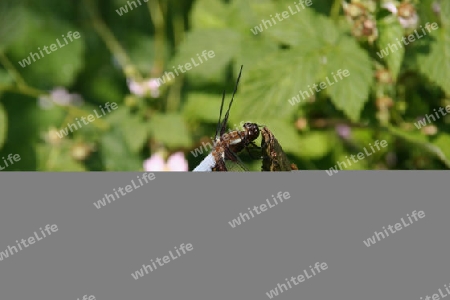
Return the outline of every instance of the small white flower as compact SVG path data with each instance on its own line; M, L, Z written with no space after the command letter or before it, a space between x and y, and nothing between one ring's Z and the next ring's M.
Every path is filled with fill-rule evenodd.
M41 95L38 99L38 103L41 108L47 110L51 109L53 106L54 105L50 98L46 95L42 96Z
M43 109L50 109L55 104L59 106L68 106L72 105L75 106L79 106L83 104L83 98L78 94L70 94L65 88L61 87L56 87L50 91L48 95L40 96L38 99L39 106Z
M381 6L384 8L385 8L392 13L392 14L397 15L398 9L397 11L397 6L392 2L387 2L389 3L385 3Z
M67 90L61 87L55 87L50 93L50 97L54 103L55 103L61 106L69 106L71 102L71 94L69 94Z
M127 83L128 83L128 86L131 93L133 94L141 97L145 95L146 89L142 84L140 84L132 79L129 79Z
M391 1L392 2L387 2L382 5L383 8L385 8L393 14L397 16L399 21L401 25L404 29L412 29L417 27L419 20L417 13L414 8L411 4L407 3L403 5L402 4L398 6L393 2ZM402 8L405 8L405 5L408 9L408 13L414 11L414 13L408 17L400 16L399 13L399 6L401 9L400 13L404 11Z
M158 98L160 96L159 85L158 80L155 78L150 78L140 82L138 82L133 79L128 79L128 86L131 93L140 97L142 97L148 94L150 94L150 96L154 98Z
M399 17L399 21L403 28L408 29L412 29L416 28L419 20L419 18L417 14L414 14L411 18L407 19L402 17Z

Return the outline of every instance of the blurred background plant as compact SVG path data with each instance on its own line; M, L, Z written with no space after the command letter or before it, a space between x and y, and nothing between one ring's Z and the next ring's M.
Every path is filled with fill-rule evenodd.
M192 170L210 150L204 146L214 134L223 89L230 99L239 66L245 65L236 100L231 111L229 126L248 121L266 125L274 134L292 161L301 169L328 169L351 154L356 154L375 140L385 139L389 146L352 165L348 169L448 169L450 156L449 115L418 128L413 123L450 103L450 1L426 0L419 1L321 0L254 35L254 30L261 22L294 6L294 0L159 0L63 1L49 0L31 1L1 0L0 5L0 156L19 153L21 160L5 170L71 171ZM316 83L323 81L338 69L349 70L350 76L294 105L287 101ZM70 31L80 33L80 38L24 67L19 64L33 52L54 43ZM428 23L436 22L440 28L381 58L377 53ZM100 110L108 102L117 102L117 109L65 136L60 133L67 125ZM176 67L198 59L204 50L214 51L215 56L161 84L157 80ZM242 157L252 170L260 170L260 162Z

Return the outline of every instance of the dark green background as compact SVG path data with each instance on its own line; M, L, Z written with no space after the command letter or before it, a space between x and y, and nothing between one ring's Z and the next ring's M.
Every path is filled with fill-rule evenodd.
M417 26L436 21L440 29L381 60L375 52L409 32L399 25L398 18L380 7L366 13L376 21L378 35L373 44L351 33L356 23L347 19L339 1L313 1L313 6L255 35L249 30L273 14L284 10L295 1L150 0L120 17L117 12L128 1L58 1L54 0L22 1L2 0L0 4L0 157L18 153L23 159L5 170L72 171L109 171L142 170L143 161L162 149L166 155L179 151L184 152L191 171L203 157L193 157L190 152L214 134L223 89L230 99L240 64L245 65L235 104L231 110L230 125L250 121L265 125L273 132L287 154L302 169L328 169L352 154L356 154L376 140L386 140L390 146L353 165L348 169L448 169L450 156L449 118L442 118L419 131L413 122L436 109L450 104L450 5L448 1L427 0L412 4L420 18ZM188 62L204 50L214 50L215 57L160 87L160 97L131 95L126 81L159 77L174 66ZM49 140L49 131L61 129L78 117L86 116L105 102L117 102L119 109L60 140ZM314 100L291 106L287 100L314 83L318 83L339 69L349 69L351 76L316 94ZM69 31L80 31L81 38L23 68L17 63L39 48L48 45ZM55 105L50 109L44 109L37 100L57 87L64 87L68 92L78 94L85 100L81 107ZM260 163L242 155L251 170L260 170ZM389 98L393 106L380 110L380 102ZM381 74L386 74L393 79L383 81ZM433 11L433 5L440 4L440 11ZM78 151L86 151L86 155L73 155Z

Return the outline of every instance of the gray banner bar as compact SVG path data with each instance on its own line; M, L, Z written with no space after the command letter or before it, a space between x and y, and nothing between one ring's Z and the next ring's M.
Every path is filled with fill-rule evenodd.
M277 299L281 300L298 299L406 299L429 300L443 299L450 294L450 263L448 259L448 237L450 204L448 193L448 172L340 172L330 177L323 170L282 174L94 173L0 173L0 299L17 300L87 299L91 300L192 299Z

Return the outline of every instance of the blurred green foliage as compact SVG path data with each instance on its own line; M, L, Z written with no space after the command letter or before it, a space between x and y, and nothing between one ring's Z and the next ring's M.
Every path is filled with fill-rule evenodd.
M348 169L450 169L450 117L444 116L418 129L414 123L450 103L450 2L444 0L398 1L349 0L345 2L334 0L312 1L312 6L302 9L256 34L256 27L294 6L294 0L139 0L27 1L1 0L0 5L0 157L18 153L22 159L4 170L73 171L114 171L143 170L143 161L158 152L168 158L171 153L183 151L191 171L207 153L195 157L192 152L211 140L218 117L222 91L226 89L229 101L240 65L245 65L238 92L230 114L229 127L247 121L263 124L272 131L292 161L301 169L327 169L377 140L386 140L389 146L352 165ZM301 91L307 91L315 84L332 80L337 70L348 70L349 76L293 105L289 102ZM428 24L437 23L437 29L383 57L378 54L404 38ZM67 126L100 111L114 101L119 107L63 137L60 132ZM197 61L204 50L214 52L214 56L170 80L166 75L179 65ZM64 38L68 41L64 46L23 67L23 60ZM261 164L243 155L251 170L259 170ZM79 32L81 38L69 40L69 33ZM157 78L165 78L165 84L156 85Z

